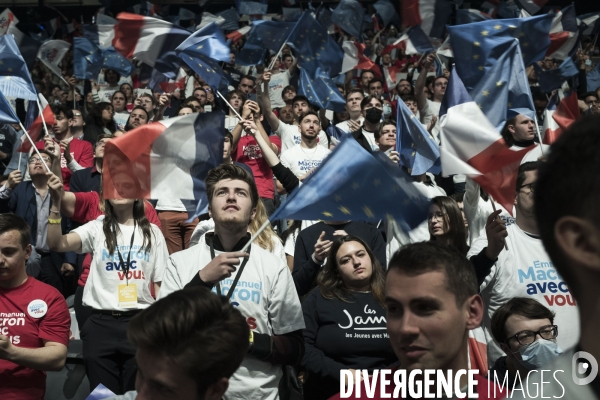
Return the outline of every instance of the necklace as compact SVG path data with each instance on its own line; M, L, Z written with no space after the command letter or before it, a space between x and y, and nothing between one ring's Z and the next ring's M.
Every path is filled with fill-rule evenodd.
M300 147L301 150L309 160L314 160L314 156L315 156L318 149L318 143L312 151L313 152L308 151L310 152L305 151L303 146L301 144Z

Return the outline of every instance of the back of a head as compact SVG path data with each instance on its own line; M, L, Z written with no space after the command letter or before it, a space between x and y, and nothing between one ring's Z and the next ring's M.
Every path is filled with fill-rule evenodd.
M229 378L239 367L247 351L249 343L249 327L241 313L231 305L225 297L219 297L204 288L187 288L173 293L156 302L132 319L128 327L128 338L135 347L151 353L160 355L188 374L197 384L198 398L202 398L208 387L223 378Z
M588 221L596 227L600 225L600 210L597 206L600 202L600 158L597 153L600 148L600 115L589 115L573 123L557 140L552 146L546 161L540 163L534 193L536 219L543 244L557 270L565 280L576 298L583 283L576 280L577 269L558 243L556 237L556 225L563 217L574 217Z
M459 252L456 248L432 241L426 242L413 243L403 247L392 256L388 266L388 274L393 271L402 273L410 277L418 276L429 272L444 271L446 278L446 284L448 291L455 295L457 306L461 307L468 298L479 293L479 289L474 268L464 255Z

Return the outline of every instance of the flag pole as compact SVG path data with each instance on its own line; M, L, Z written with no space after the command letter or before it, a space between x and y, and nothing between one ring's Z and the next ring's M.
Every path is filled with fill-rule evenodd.
M232 106L225 98L220 92L221 91L216 90L217 95L225 102L241 121L243 121L244 120L238 112Z
M43 110L39 101L39 98L36 98L37 105L40 112L40 118L41 116L43 126L46 133L46 135L50 136L50 135L47 129L45 119L43 115Z
M492 205L493 212L497 212L494 200L490 195L491 206ZM508 252L508 248L505 238L504 241L504 247Z
M257 232L252 235L250 239L244 246L241 250L241 252L246 252L250 246L253 241L270 225L271 222L268 218L258 230Z
M536 130L540 146L540 150L543 158L544 154L542 140L540 131L537 119L537 114L534 119Z
M287 38L286 37L286 42L285 40L277 53L271 62L268 68L268 70L271 70L273 67L276 61L283 49L287 42Z
M50 169L41 156L41 155L35 144L25 128L24 127L20 121L19 120L19 125L20 125L32 146L38 156L43 164L46 168L48 172L52 172L51 171ZM20 164L21 158L19 158L19 167L20 169Z

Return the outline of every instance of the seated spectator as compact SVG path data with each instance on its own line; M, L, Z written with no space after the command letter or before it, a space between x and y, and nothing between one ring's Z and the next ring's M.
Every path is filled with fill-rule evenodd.
M332 243L327 262L317 280L317 287L308 294L302 304L306 328L304 329L305 353L302 366L306 371L306 381L304 387L304 397L311 399L327 399L340 391L340 369L367 370L386 368L397 360L388 338L381 335L376 338L367 338L364 334L364 330L374 334L385 331L384 289L385 285L384 271L367 244L359 238L351 236L345 236L337 239ZM360 318L364 323L357 328L354 321Z
M556 341L558 334L558 328L554 323L554 313L537 301L531 298L515 297L496 310L492 317L491 327L494 338L507 355L497 359L487 378L502 383L508 375L508 387L512 392L514 387L519 387L527 378L529 371L534 370L546 369L562 352Z
M46 386L46 375L44 371L60 371L65 364L69 339L70 316L66 302L60 293L54 288L27 275L26 270L26 263L32 252L29 225L21 218L12 214L2 214L0 218L0 252L2 256L2 268L0 268L0 316L3 322L0 331L0 398L4 400L40 400L44 398Z
M223 297L219 297L202 288L191 288L176 292L157 302L133 318L128 327L128 338L136 349L136 362L140 371L136 377L136 391L120 396L110 397L106 400L132 400L136 399L171 400L217 400L221 399L228 388L231 377L238 368L247 352L248 344L248 325L240 312Z

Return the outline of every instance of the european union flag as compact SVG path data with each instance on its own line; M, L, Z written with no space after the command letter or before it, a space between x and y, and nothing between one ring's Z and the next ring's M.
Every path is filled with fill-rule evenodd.
M289 22L284 22L260 20L254 21L250 30L246 41L243 48L236 57L236 62L241 65L251 66L263 63L268 49L274 52L278 52L281 47L294 29L297 23Z
M395 24L398 29L402 25L395 8L393 4L388 0L379 0L373 4L373 7L376 11L378 15L382 18L383 22L386 27L391 23Z
M133 69L133 64L111 46L111 47L102 50L103 63L103 67L113 70L124 76L129 76Z
M433 137L425 128L408 108L400 98L397 103L397 117L396 126L397 130L396 139L396 149L400 156L400 165L406 167L411 175L416 176L421 175L429 171L434 174L438 174L441 172L440 153L439 146Z
M30 75L29 71L12 35L6 34L0 37L0 91L6 96L19 98L36 101L37 97L37 92Z
M423 221L426 217L430 201L418 191L411 178L396 166L390 165L391 161L383 154L378 157L370 154L359 145L352 137L346 136L341 141L317 169L288 198L269 219L272 221L289 218L301 220L314 220L319 219L332 221L347 220L358 220L377 221L383 219L394 218L405 230L411 230Z
M76 78L81 79L97 79L97 78L102 66L102 51L93 42L86 38L80 37L75 37L73 44L74 50L73 57L74 67L73 71Z
M513 38L511 46L500 56L495 64L470 92L474 102L479 106L488 119L497 130L501 131L506 121L518 114L523 114L535 121L536 114L526 73L518 41Z
M329 124L331 125L327 128L326 133L331 137L339 141L345 136L349 134L336 126L332 124Z
M579 71L572 58L565 59L558 68L544 71L537 63L533 64L536 72L540 88L543 92L548 93L561 87L566 80L574 76L578 75Z
M179 55L188 66L198 74L208 85L217 90L221 90L224 85L222 83L224 78L224 74L217 62L205 56L189 54L185 50L178 53Z
M307 69L309 73L313 73L319 68L330 76L337 76L341 70L344 53L340 46L328 35L327 30L314 19L310 13L304 12L287 40L288 44L298 52L300 65L303 69Z
M299 94L306 96L310 103L318 107L340 112L344 112L346 101L333 81L329 76L318 68L317 69L313 78L306 69L300 69L299 90Z
M268 6L264 1L259 2L243 0L236 0L236 4L238 9L239 14L254 15L261 14L266 14Z
M363 18L365 11L360 3L355 0L341 0L337 7L333 10L332 21L347 33L355 37L356 41L363 42L362 37Z
M554 14L546 14L535 17L485 21L457 26L449 26L451 44L456 62L456 69L467 90L472 90L477 84L489 71L512 44L515 38L519 40L524 63L526 66L543 58L550 45L549 32Z
M17 124L21 122L16 115L12 107L2 93L0 91L0 123L7 124Z
M184 51L190 55L195 55L204 56L219 61L230 62L230 49L226 42L227 41L220 27L214 22L212 22L191 35L180 44L176 49L176 51Z
M234 31L240 28L238 22L240 17L234 8L231 8L215 14L222 17L226 20L220 27L225 31Z

